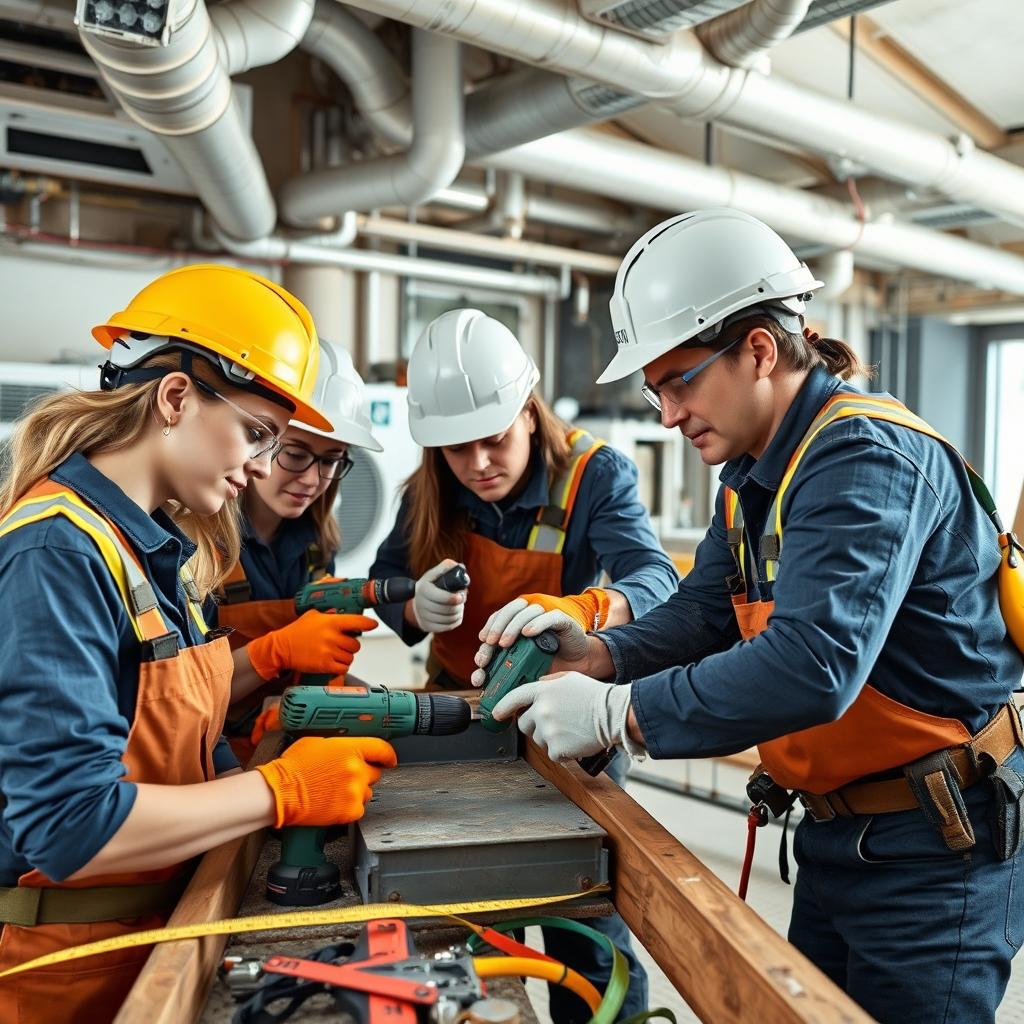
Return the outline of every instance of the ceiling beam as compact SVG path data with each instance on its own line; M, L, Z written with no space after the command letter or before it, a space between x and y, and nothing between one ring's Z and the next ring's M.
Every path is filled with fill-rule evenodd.
M909 89L936 109L974 139L979 147L990 150L1006 145L1010 140L1006 132L887 34L885 30L865 15L857 15L856 48L872 59ZM831 29L848 41L850 32L850 18L830 22Z

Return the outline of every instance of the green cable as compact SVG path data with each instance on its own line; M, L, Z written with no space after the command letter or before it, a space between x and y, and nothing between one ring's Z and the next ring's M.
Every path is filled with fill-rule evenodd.
M495 930L503 934L516 929L537 926L545 928L556 928L573 932L588 938L596 944L604 947L612 957L613 965L609 981L598 1008L588 1024L614 1024L627 995L629 984L629 972L627 962L616 946L602 933L580 922L563 918L543 917L532 917L513 920L490 926ZM667 1007L643 1012L632 1016L621 1024L640 1024L653 1017L660 1017L676 1024L674 1014ZM472 934L466 944L471 953L476 953L483 941L478 935Z

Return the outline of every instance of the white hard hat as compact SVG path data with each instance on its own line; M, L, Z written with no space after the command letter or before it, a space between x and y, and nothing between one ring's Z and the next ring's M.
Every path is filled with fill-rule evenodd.
M802 314L812 291L823 286L777 233L756 218L737 210L721 207L672 217L648 231L630 248L617 273L610 309L618 352L596 382L605 383L623 378L691 338L710 343L728 316L753 306L777 307L786 319Z
M410 430L415 441L425 448L462 444L506 431L522 410L539 378L539 370L509 329L477 309L460 309L446 312L430 323L415 345L408 364L408 397Z
M294 420L291 425L315 435L379 452L384 449L373 435L371 422L366 410L365 390L363 380L355 369L349 352L339 345L320 338L320 358L317 378L310 402L334 424L333 431L323 431Z

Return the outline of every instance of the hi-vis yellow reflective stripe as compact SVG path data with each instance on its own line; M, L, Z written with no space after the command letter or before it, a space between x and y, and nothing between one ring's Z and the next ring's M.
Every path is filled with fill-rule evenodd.
M24 498L15 505L0 525L0 537L30 523L58 515L65 516L94 541L116 584L135 633L140 642L168 632L153 598L153 606L139 608L137 597L140 584L148 584L144 576L109 525L71 490ZM141 615L151 613L156 631L140 621Z
M742 509L739 503L738 493L726 486L724 497L724 505L727 534L727 542L734 555L738 576L746 587L744 568L745 554L744 523ZM738 543L733 544L728 532L738 530Z
M863 416L900 425L927 435L943 443L959 457L973 478L977 475L954 445L923 420L895 399L875 395L841 394L830 399L818 414L794 452L768 512L767 522L773 524L776 543L775 557L764 559L766 580L775 581L776 567L781 551L783 531L782 516L783 497L803 457L814 440L829 425L852 416Z
M570 512L579 486L579 482L590 455L605 444L578 427L569 433L568 438L572 460L565 474L553 482L551 489L551 502L540 510L537 521L532 528L528 538L527 549L561 554L565 540L567 520L566 512ZM553 509L561 512L558 525L544 520L544 516L551 514Z
M179 577L181 581L187 598L189 611L199 631L201 636L205 637L209 628L202 611L202 605L194 579L191 572L186 565L182 565L179 571Z
M0 972L0 979L34 969L124 949L172 941L201 938L210 935L233 935L291 928L363 922L380 918L409 918L460 917L470 914L489 913L510 910L525 910L569 901L607 891L609 885L601 885L585 891L554 896L467 902L437 905L420 905L401 903L372 904L321 910L310 910L223 920L169 928L146 930L65 949L39 957Z

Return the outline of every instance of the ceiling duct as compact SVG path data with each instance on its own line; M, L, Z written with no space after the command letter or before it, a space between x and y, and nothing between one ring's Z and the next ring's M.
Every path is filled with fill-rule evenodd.
M882 5L890 0L812 0L808 12L794 32L794 34L818 27L827 23L852 16Z
M975 225L995 222L999 219L990 212L971 205L959 204L951 204L915 210L908 215L908 219L916 224L940 230L956 229Z
M0 165L33 173L178 194L194 194L195 188L160 137L142 129L129 118L111 96L97 68L73 37L43 38L19 25L0 21ZM238 99L247 115L250 105L250 89L237 86Z
M748 0L579 0L580 13L590 20L646 37L660 39L682 28L691 28L743 6Z

